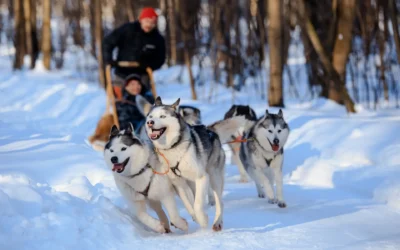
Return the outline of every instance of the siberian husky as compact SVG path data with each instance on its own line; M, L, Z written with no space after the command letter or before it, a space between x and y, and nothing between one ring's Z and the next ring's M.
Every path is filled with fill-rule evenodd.
M203 228L208 226L208 217L205 211L205 201L209 192L209 183L214 196L216 207L216 215L213 224L213 231L221 231L223 224L223 210L222 195L224 184L224 176L225 154L222 148L221 139L230 138L229 135L238 129L244 123L244 119L235 119L218 123L208 129L203 125L198 125L192 126L185 122L180 113L178 107L180 99L171 105L164 105L159 96L147 115L146 122L146 130L148 135L157 151L165 160L160 159L164 164L165 167L169 167L172 171L168 174L181 197L184 203L189 203L191 199L184 199L184 190L188 188L187 181L193 181L195 184L194 211L189 211Z
M161 206L162 204L167 211L172 224L176 227L184 231L188 231L188 225L186 221L180 217L175 200L175 191L169 178L165 175L157 175L153 172L154 166L160 165L151 147L151 145L140 139L134 133L132 125L127 129L121 131L114 125L111 130L109 140L104 149L104 155L106 163L113 172L115 182L119 190L128 203L131 209L136 210L136 216L142 223L157 232L162 233L170 232L168 219ZM152 217L147 213L146 204L156 212L159 220Z
M277 203L279 207L284 208L286 204L283 197L283 181L282 172L284 153L283 148L287 140L290 131L288 125L284 119L282 110L279 110L279 114L271 114L266 110L265 115L254 123L251 129L245 136L248 141L241 144L239 155L242 162L247 172L255 182L259 198L268 197L268 202L273 204ZM273 188L274 181L276 184L276 196L273 189Z

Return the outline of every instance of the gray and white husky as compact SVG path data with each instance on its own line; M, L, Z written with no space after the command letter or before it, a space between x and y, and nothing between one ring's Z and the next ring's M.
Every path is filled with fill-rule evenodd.
M266 193L269 203L277 203L279 207L284 208L286 204L283 197L283 181L282 172L284 153L283 148L287 140L290 131L288 125L284 119L282 110L279 110L279 114L271 114L266 110L265 115L254 123L250 131L244 136L248 141L241 144L239 156L251 178L255 181L259 198L264 198ZM276 196L273 187L274 182L276 182Z
M224 184L224 176L225 154L222 148L221 138L229 138L228 134L238 129L237 126L242 126L238 119L230 121L223 121L213 126L213 131L207 128L203 125L192 126L185 122L179 111L178 107L180 99L171 105L164 105L158 96L156 101L147 116L146 121L146 128L148 135L160 156L160 161L164 163L164 167L169 167L171 170L168 175L178 192L184 203L190 203L190 198L184 199L185 189L189 188L187 182L191 181L195 183L195 193L193 211L189 211L202 228L207 227L208 223L208 217L205 211L205 203L209 190L210 185L215 199L216 213L213 225L213 230L218 231L222 229L223 223L223 210L222 195Z
M257 117L255 112L250 106L246 105L232 105L230 109L226 112L224 116L224 120L230 119L230 118L238 116L242 116L246 119L248 126L243 127L243 131L238 131L230 136L232 140L242 137L243 133L246 134L248 133L255 121L257 121ZM240 182L248 182L248 176L245 168L239 157L240 143L230 143L229 146L231 150L232 154L232 160L239 170L240 176Z
M167 217L161 206L162 204L168 212L172 224L176 227L187 232L188 226L186 221L179 215L175 199L175 191L169 178L165 175L156 175L153 171L153 166L160 165L151 146L134 134L132 124L128 129L120 131L114 124L110 133L110 138L104 149L104 155L106 163L113 172L115 182L119 190L128 203L130 208L136 211L137 219L154 231L162 233L170 232L169 222ZM152 217L147 213L146 204L156 212L159 220Z

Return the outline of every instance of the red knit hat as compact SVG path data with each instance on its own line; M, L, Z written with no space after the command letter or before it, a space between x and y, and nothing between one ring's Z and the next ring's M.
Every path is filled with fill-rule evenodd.
M158 16L154 9L149 7L147 8L143 8L139 16L139 20L146 18L157 18Z

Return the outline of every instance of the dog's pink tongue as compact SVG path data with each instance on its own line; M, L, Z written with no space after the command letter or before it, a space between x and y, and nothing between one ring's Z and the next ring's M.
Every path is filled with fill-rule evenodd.
M278 151L279 149L279 145L272 145L272 150L274 151Z
M160 134L160 131L152 131L152 134L151 132L150 136L152 139L156 139Z
M114 164L112 170L113 171L117 171L122 169L123 168L123 164Z

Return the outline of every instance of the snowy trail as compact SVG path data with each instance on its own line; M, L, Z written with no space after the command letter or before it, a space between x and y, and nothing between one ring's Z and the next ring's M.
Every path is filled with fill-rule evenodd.
M400 134L400 111L388 110L376 113L367 111L348 117L342 109L331 103L320 100L307 104L289 106L284 112L291 128L291 135L287 144L284 167L285 179L284 193L288 208L281 209L257 197L254 183L239 183L238 169L228 161L224 197L225 206L224 231L214 234L211 229L201 230L191 219L180 203L180 212L190 223L190 232L186 235L178 231L170 235L157 235L134 226L138 223L128 215L125 203L117 191L110 172L105 165L101 153L93 151L84 141L93 131L98 119L104 111L104 92L95 86L70 77L63 73L30 72L14 74L0 83L0 249L135 249L277 249L400 249ZM205 123L210 123L221 118L230 105L230 92L222 90L218 95L227 97L216 104L211 105L204 102L190 102L188 85L159 85L159 91L166 103L180 96L185 104L193 104L201 109ZM253 100L252 105L260 116L265 110L265 106L261 100ZM170 69L158 74L156 80L171 74ZM214 214L214 208L209 208L210 224ZM247 97L238 95L238 100L247 101ZM22 88L15 87L23 83Z

